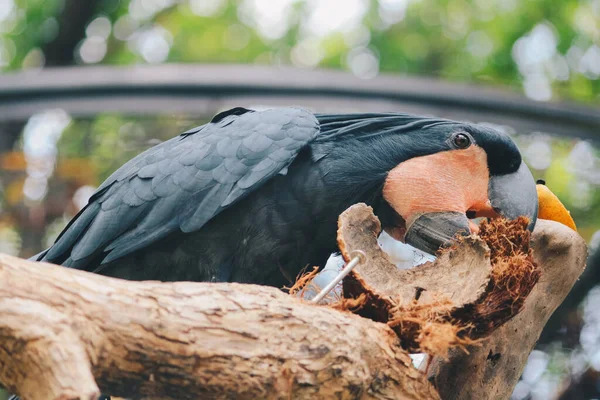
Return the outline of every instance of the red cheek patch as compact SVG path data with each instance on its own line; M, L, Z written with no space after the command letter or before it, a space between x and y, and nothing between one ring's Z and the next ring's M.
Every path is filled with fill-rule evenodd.
M463 213L469 210L485 210L490 208L488 196L489 172L487 165L487 156L484 150L477 146L473 145L464 150L452 150L415 158L405 161L390 171L386 179L383 190L384 199L406 220L408 227L414 218L422 213L452 211Z

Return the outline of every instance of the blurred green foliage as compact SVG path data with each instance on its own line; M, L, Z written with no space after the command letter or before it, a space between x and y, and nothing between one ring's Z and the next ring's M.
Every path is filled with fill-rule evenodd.
M379 71L415 75L433 76L454 81L465 81L523 89L528 96L542 100L562 98L599 103L600 78L600 0L493 0L378 0L280 0L271 2L266 0L87 0L95 3L95 12L87 23L93 21L74 53L73 62L119 64L170 62L219 62L289 64L310 67L344 68L364 77L370 77ZM1 0L0 5L0 67L6 71L43 65L42 55L45 44L55 39L60 29L61 10L73 2L66 0Z

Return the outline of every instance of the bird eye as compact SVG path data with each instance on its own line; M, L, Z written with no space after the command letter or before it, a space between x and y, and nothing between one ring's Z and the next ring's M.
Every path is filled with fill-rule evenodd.
M471 139L466 134L462 133L457 133L453 138L453 142L456 147L460 149L464 149L470 146L471 142Z

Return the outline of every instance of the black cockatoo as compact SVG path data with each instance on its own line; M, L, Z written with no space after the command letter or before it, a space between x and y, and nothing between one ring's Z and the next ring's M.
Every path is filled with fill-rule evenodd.
M387 231L394 237L432 253L459 231L468 232L477 229L466 217L501 215L512 218L522 215L529 217L533 228L538 213L535 183L514 142L506 135L486 126L396 113L331 115L317 114L294 108L272 109L260 111L236 108L216 115L208 124L187 131L140 154L121 167L100 186L84 209L68 224L53 246L38 255L35 259L131 280L242 282L277 286L290 285L303 267L324 264L330 254L336 251L337 216L353 203L362 202L371 205ZM410 227L416 224L420 227L413 235Z

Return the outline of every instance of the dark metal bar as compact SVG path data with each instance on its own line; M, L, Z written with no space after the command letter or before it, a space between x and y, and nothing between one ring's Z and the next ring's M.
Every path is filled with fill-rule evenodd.
M297 105L320 111L403 111L424 114L432 114L444 117L505 124L525 132L535 131L600 140L600 109L570 104L531 101L519 95L502 90L455 84L419 78L410 78L385 75L369 80L361 80L345 72L328 70L307 70L288 67L273 67L238 65L189 65L136 66L123 68L107 66L52 68L0 76L0 120L22 119L44 109L60 107L76 115L92 115L101 111L118 111L135 114L148 114L181 112L204 115L229 106L267 105L272 106Z

